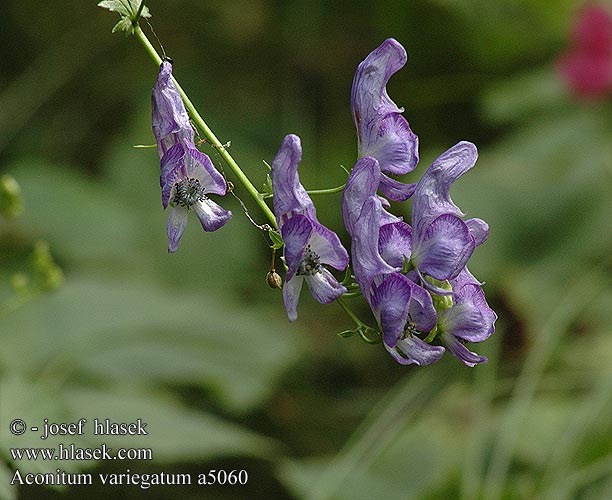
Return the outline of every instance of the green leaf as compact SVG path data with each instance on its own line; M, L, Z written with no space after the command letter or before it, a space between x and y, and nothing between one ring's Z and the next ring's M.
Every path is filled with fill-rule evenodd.
M54 378L69 379L78 385L80 380L95 380L119 384L126 380L135 385L148 386L153 384L203 388L222 405L236 412L245 412L268 397L281 373L295 360L300 344L296 336L287 337L282 321L274 318L266 308L248 309L210 293L184 293L162 290L149 283L90 280L72 278L59 290L21 308L3 321L3 347L0 351L0 365L9 371L27 376L41 372L49 372Z
M128 16L132 14L130 8L131 6L129 0L104 0L98 3L98 7L104 8L112 12L116 12L124 16Z
M128 18L126 17L122 17L120 21L113 27L112 32L113 33L124 31L127 33L131 33L131 31L129 31L133 29L132 21Z
M112 12L118 12L121 16L121 20L113 27L112 32L124 31L128 34L133 33L134 23L139 20L135 17L138 15L142 0L104 0L98 3L99 7L104 8ZM140 17L145 18L150 18L151 14L145 4L140 12Z

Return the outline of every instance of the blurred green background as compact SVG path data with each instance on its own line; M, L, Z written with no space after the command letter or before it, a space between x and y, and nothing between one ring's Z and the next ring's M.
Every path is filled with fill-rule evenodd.
M489 364L469 370L449 355L429 368L397 366L383 348L334 335L353 325L337 305L319 306L304 292L296 325L287 323L280 294L264 283L270 257L266 241L246 220L237 201L228 196L222 203L234 212L232 224L206 235L192 219L176 255L166 254L165 213L161 210L157 151L132 147L155 142L150 129L150 93L158 70L135 39L110 32L119 17L81 0L52 3L28 0L4 2L0 22L0 174L10 173L21 186L25 211L15 219L0 218L0 499L336 499L609 499L612 489L612 99L582 100L572 94L555 71L555 60L568 46L568 33L581 2L570 0L439 0L352 2L237 0L230 2L149 1L152 25L174 63L174 73L202 115L258 187L264 185L266 169L286 132L300 134L305 152L299 175L309 189L342 185L357 153L349 105L350 88L356 65L387 37L396 37L408 50L409 64L387 86L421 141L421 164L406 180L417 178L435 157L460 140L476 142L481 155L475 168L453 187L453 199L471 217L481 217L491 225L490 238L470 260L470 270L485 283L486 298L499 315L495 336L474 350L491 358ZM11 462L9 447L101 444L92 434L42 441L34 434L10 435L8 422L21 417L30 425L77 421L81 417L148 422L149 436L107 438L108 447L151 447L153 462ZM250 478L246 486L88 486L61 488L9 485L14 472L54 472L57 467L67 471L199 474L211 470L246 470ZM320 220L348 241L341 220L339 195L316 199ZM65 278L55 290L44 280L58 276L38 242L44 240ZM237 185L254 218L264 219ZM371 322L366 306L355 301L359 315ZM223 166L213 150L204 143L200 148Z

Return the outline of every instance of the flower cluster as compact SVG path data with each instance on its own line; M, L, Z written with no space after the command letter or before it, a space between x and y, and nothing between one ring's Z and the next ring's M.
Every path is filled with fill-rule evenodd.
M197 149L194 143L194 131L181 97L176 86L172 80L172 63L168 58L161 63L159 74L152 95L152 128L156 140L161 169L160 182L163 208L172 207L167 222L168 252L175 252L186 227L189 212L192 208L205 231L215 231L227 223L231 218L231 212L224 209L208 197L209 194L225 195L227 188L226 180L215 168L209 157Z
M586 6L579 12L574 25L571 38L571 47L558 59L558 69L566 79L570 87L578 96L587 98L600 97L610 92L612 88L612 14L605 6L593 3Z
M386 86L391 76L405 65L407 58L404 48L395 40L389 38L358 66L351 91L351 108L358 139L358 158L344 187L342 199L342 217L351 241L353 283L348 274L342 284L328 268L343 272L349 264L349 255L336 234L319 222L314 204L299 180L298 168L302 155L300 138L292 134L285 137L271 165L270 173L275 221L282 240L275 248L283 246L286 271L283 298L289 321L296 321L300 292L305 281L314 299L328 305L351 291L360 290L375 316L385 348L399 363L425 365L438 361L446 349L468 366L486 362L486 358L470 351L463 343L483 341L493 333L496 315L486 302L481 285L468 270L467 263L475 248L488 238L488 226L481 218L464 219L464 214L451 200L449 193L452 183L473 167L477 158L476 146L468 142L460 142L438 157L416 183L406 184L395 177L413 171L418 165L418 140L399 108L388 96ZM209 157L195 147L193 129L178 89L171 77L172 63L167 59L162 62L152 96L153 128L161 164L160 182L163 208L172 207L167 224L168 252L176 251L185 228L189 211L193 209L205 231L214 231L228 222L232 215L210 199L209 194L225 195L227 187L226 181L213 165ZM411 200L412 218L410 223L391 213L389 200L396 202ZM371 329L354 317L361 334Z
M388 175L413 171L418 161L418 141L402 114L387 94L386 85L391 76L403 66L407 59L405 50L396 40L388 39L370 54L357 68L351 95L352 113L358 136L359 157L349 177L343 194L342 209L345 226L351 237L352 269L361 290L379 324L386 349L399 363L425 365L438 361L446 349L468 366L486 362L486 358L473 353L464 345L464 341L480 342L492 335L496 315L486 302L481 285L467 269L467 263L475 248L488 238L488 225L481 219L463 219L464 215L450 198L449 191L453 182L474 166L477 158L476 146L468 142L460 142L436 159L416 184L404 184ZM411 225L389 212L389 200L404 201L412 197L412 217Z

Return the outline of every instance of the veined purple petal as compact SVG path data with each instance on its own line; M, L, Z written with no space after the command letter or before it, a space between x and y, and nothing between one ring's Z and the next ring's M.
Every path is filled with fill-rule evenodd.
M281 236L285 245L284 251L286 264L288 268L286 276L287 281L293 278L304 257L304 253L313 232L313 222L306 216L301 214L297 214L287 220L281 228Z
M467 225L455 215L445 214L439 216L429 224L421 238L413 240L413 261L420 271L438 280L444 280L456 277L466 264L475 247L474 239L470 235Z
M404 260L410 260L412 248L412 230L410 226L402 221L384 225L380 228L378 246L379 252L382 258L390 265L397 268L402 268L404 264Z
M478 355L475 353L467 349L463 343L458 340L455 336L445 333L440 336L442 342L451 354L456 357L468 366L473 367L477 364L483 364L488 362L487 357Z
M436 325L437 317L430 294L425 290L400 273L392 273L385 277L379 285L375 287L371 302L372 310L378 321L383 332L383 338L386 345L393 347L398 340L404 336L409 322L418 331L427 333Z
M160 187L163 187L168 181L168 176L173 173L173 178L180 177L185 177L187 174L187 170L185 164L186 149L182 143L177 143L168 150L166 152L161 158L160 163Z
M211 193L221 195L225 195L227 190L227 183L223 177L214 166L208 155L202 153L194 147L188 147L188 154L186 159L187 165L187 176L195 178L199 180L201 185L204 189L205 193Z
M351 107L353 119L357 129L359 157L372 156L379 160L381 171L399 174L403 174L413 170L418 162L418 138L411 130L406 120L401 115L403 109L398 107L388 96L386 86L391 76L404 66L407 60L406 50L395 39L387 39L378 48L373 51L359 64L354 77L351 94Z
M462 175L473 167L477 158L477 149L473 144L465 141L457 144L438 157L427 170L417 185L414 194L412 204L412 228L418 235L422 235L430 223L441 214L450 214L461 217L463 213L451 200L449 192L452 183Z
M467 267L464 267L458 275L454 279L450 280L450 282L454 292L457 293L463 286L468 285L475 285L480 286L483 284L477 280L468 269Z
M306 283L308 284L312 296L321 304L329 304L344 294L347 290L344 286L340 284L332 274L326 268L321 268L320 271L312 275L305 276Z
M216 231L227 223L228 223L232 216L232 212L226 210L210 199L207 198L194 204L193 208L200 222L203 229L208 232Z
M161 64L157 80L152 93L152 129L158 145L158 150L160 158L172 144L181 140L186 139L193 143L194 134L190 123L188 115L181 97L174 83L171 78L172 72L172 65L169 60L164 60ZM167 138L175 133L179 137L166 142Z
M283 299L288 318L291 323L297 320L297 307L302 286L304 279L304 275L295 275L286 280L283 286Z
M166 176L164 183L162 187L162 205L165 210L168 206L175 185L180 179L180 170L181 169L177 168L169 171Z
M409 319L415 326L418 331L428 333L436 326L437 320L437 314L430 293L413 281L407 275L403 277L407 280L411 290L411 302L409 308Z
M388 198L394 201L405 201L411 197L414 194L417 184L414 183L410 184L403 183L384 174L381 175L379 190Z
M380 325L383 333L384 344L390 347L394 347L399 339L403 336L408 321L408 317L411 295L411 288L408 283L408 280L398 273L392 273L385 277L383 281L375 288L371 302L372 310Z
M369 301L371 284L375 278L401 270L401 266L397 268L391 266L384 261L379 252L378 246L380 223L382 208L380 200L376 196L372 196L365 202L360 216L355 225L352 241L352 263L353 271L365 297Z
M354 234L354 226L360 214L366 200L371 196L375 195L380 181L381 172L377 160L371 157L363 157L357 161L350 174L343 191L342 202L342 212L344 225L350 235Z
M474 239L475 245L478 246L485 242L487 240L489 232L489 226L484 220L477 218L473 218L464 221L466 225L467 225L471 235Z
M393 348L385 344L385 348L393 357L396 361L403 365L416 364L420 366L426 366L438 361L444 353L444 347L431 345L426 343L417 337L409 334L399 340Z
M347 252L336 233L316 222L312 223L313 230L309 242L313 251L318 255L322 264L326 264L338 270L344 270L347 266L349 262L349 257Z
M289 134L284 139L271 165L271 175L273 191L273 201L274 211L280 227L284 222L283 216L291 212L307 215L312 220L316 220L316 211L311 199L300 182L297 169L302 157L301 141L297 135Z
M184 208L176 206L170 212L167 221L168 251L170 253L174 253L178 249L179 243L187 224L188 216L188 211Z
M488 306L484 293L479 285L467 284L460 288L454 295L454 303L452 307L441 312L439 321L442 331L472 342L480 342L485 340L494 332L494 323L497 317L494 311Z

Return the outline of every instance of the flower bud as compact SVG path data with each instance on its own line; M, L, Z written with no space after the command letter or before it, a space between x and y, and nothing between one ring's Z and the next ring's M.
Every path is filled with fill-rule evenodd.
M8 175L2 175L0 178L0 215L9 218L14 218L20 215L23 210L23 203L20 186L12 176Z

